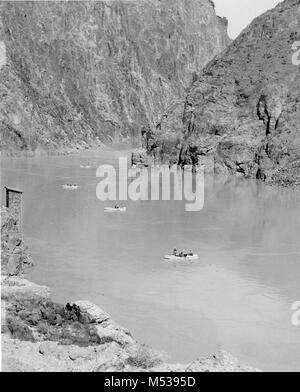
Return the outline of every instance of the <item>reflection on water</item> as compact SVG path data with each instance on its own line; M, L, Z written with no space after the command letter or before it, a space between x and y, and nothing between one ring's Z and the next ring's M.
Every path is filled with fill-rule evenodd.
M267 187L254 181L235 179L225 180L206 177L205 209L198 213L186 213L183 202L127 202L127 214L104 214L106 204L96 199L96 169L102 163L114 163L123 152L107 152L63 157L47 157L2 159L2 184L21 188L24 192L24 227L26 240L36 261L36 266L29 277L34 281L51 287L56 301L88 299L103 307L119 322L130 329L137 339L168 352L172 361L187 362L222 348L231 352L247 364L256 366L264 370L300 370L300 329L291 325L291 304L300 299L299 279L300 275L300 210L299 195L294 192ZM188 250L192 249L201 256L199 262L171 264L161 258L175 248ZM61 189L64 183L77 183L80 187L77 192ZM80 169L88 162L92 164L92 170Z

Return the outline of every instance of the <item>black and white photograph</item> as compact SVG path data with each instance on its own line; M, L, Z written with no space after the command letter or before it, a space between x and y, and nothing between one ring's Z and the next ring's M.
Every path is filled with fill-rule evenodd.
M0 161L1 269L1 352L0 369L1 373L99 373L98 388L120 387L131 390L167 387L200 389L200 373L300 373L300 0L65 0L33 1L0 1Z

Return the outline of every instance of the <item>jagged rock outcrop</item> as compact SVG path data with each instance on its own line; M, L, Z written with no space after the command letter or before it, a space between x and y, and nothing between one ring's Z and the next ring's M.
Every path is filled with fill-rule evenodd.
M198 360L189 365L179 364L169 364L165 362L164 355L148 346L139 343L133 338L128 330L115 323L109 315L97 306L87 301L80 301L73 303L69 303L64 306L51 301L48 289L29 282L23 278L2 276L1 282L2 290L2 319L2 371L22 372L43 371L50 372L91 371L102 372L153 371L164 372L227 371L231 372L244 371L257 371L256 369L241 365L237 359L226 353L220 353L205 360Z
M52 149L69 146L81 147L122 140L139 140L142 126L153 128L160 117L176 98L180 97L196 78L203 66L228 45L227 20L216 16L213 3L209 0L134 0L130 1L22 2L1 2L0 13L0 44L6 48L6 62L0 61L0 92L1 96L0 113L0 146L2 150L17 149Z
M165 159L177 160L180 164L195 164L204 160L210 161L210 168L214 171L236 173L251 177L288 184L299 182L300 168L300 104L299 100L300 82L299 42L300 38L300 0L286 0L275 8L255 19L227 49L208 64L190 90L183 104L179 101L170 113L163 115L155 133L151 135L152 141L148 152L153 155L161 155ZM163 146L167 141L168 147Z
M10 276L19 276L25 273L29 268L33 266L33 261L28 250L28 249L24 243L22 234L20 230L18 218L8 209L4 208L0 208L1 234L1 273Z

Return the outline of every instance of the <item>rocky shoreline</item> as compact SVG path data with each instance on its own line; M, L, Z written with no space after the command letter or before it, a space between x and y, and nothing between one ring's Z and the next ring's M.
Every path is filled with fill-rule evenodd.
M148 153L146 149L136 149L131 156L131 163L133 167L139 167L139 168L156 166L157 167L164 165L170 166L171 165L183 168L185 166L192 167L194 172L196 172L201 168L203 168L206 175L220 175L225 178L232 177L239 177L252 179L250 177L246 177L241 173L223 172L219 173L216 169L216 160L213 154L206 156L198 156L194 163L188 163L183 162L179 163L179 161L174 158L172 159L168 156L164 156L164 159L158 158ZM273 174L272 178L257 178L256 180L264 183L269 186L280 188L288 188L299 192L300 188L300 179L293 177L293 178L283 169L279 169Z
M257 369L241 365L238 360L224 351L205 360L197 360L190 364L168 364L162 354L148 346L138 343L127 329L119 325L104 311L94 304L85 301L71 302L64 305L53 302L50 297L50 288L29 282L25 277L26 270L33 264L27 249L19 238L20 234L17 229L17 220L8 209L2 208L1 214L1 308L2 370L6 372L16 371L25 372L105 372L109 371L120 372L134 371L139 372L157 371L162 372L251 372Z
M57 148L47 149L43 148L35 149L21 150L11 149L1 150L1 157L11 157L15 158L26 157L30 158L38 156L65 156L75 154L79 154L83 152L87 152L100 151L109 148L102 143L93 143L89 144L83 143L78 143L78 144L71 146Z

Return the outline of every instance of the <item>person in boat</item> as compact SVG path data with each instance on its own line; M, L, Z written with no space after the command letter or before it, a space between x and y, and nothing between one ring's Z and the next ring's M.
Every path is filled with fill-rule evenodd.
M120 206L119 205L115 205L115 207L114 208L118 210L119 208L120 210Z
M177 256L177 250L176 247L173 251L173 256Z
M194 256L194 253L190 250L189 254L187 255L191 256Z
M186 257L182 251L179 255L179 257L183 258Z

